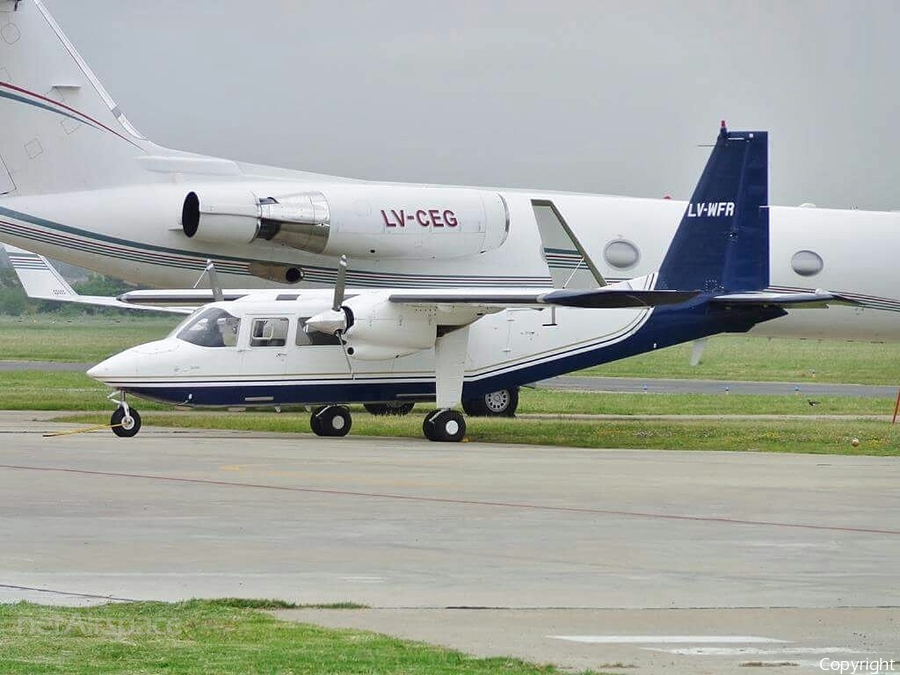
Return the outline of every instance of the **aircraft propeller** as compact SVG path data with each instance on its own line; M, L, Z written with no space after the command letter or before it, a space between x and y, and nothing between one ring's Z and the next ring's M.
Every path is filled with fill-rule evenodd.
M340 256L334 291L333 300L331 309L310 318L306 323L306 331L312 330L338 337L352 378L354 374L352 364L348 353L346 344L343 338L343 334L352 324L352 316L347 309L342 306L344 300L348 265L347 255Z

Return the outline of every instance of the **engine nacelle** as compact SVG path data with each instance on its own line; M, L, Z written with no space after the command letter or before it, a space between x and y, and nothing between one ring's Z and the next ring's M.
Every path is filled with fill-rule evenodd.
M319 190L273 197L261 197L237 185L212 187L190 192L185 198L182 211L182 227L186 236L205 242L241 245L263 240L314 253L355 258L398 259L452 258L473 255L497 248L506 240L509 228L509 211L501 195L478 190L403 186L323 186Z
M436 310L390 303L386 296L368 294L348 300L342 307L347 314L349 326L343 335L349 356L361 360L381 360L397 358L434 347L437 335Z

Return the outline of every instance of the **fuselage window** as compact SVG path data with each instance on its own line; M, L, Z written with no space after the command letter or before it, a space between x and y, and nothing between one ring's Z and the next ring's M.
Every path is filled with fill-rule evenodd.
M200 346L209 347L231 347L235 346L240 324L240 319L219 308L209 308L189 318L173 332L178 339Z
M340 342L337 337L314 330L306 331L306 322L309 317L303 317L298 320L298 325L296 337L296 346L339 346Z
M274 318L253 318L251 326L250 347L270 347L285 346L288 332L289 322L287 318L279 317Z

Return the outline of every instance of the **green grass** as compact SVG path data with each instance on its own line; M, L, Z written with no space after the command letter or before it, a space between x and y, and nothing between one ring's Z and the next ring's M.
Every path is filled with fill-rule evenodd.
M520 393L519 415L532 414L596 414L619 415L886 415L893 414L894 400L883 398L855 397L815 397L815 406L809 406L810 398L802 394L785 396L720 394L650 394L567 392L563 391L523 389Z
M171 316L161 317L135 316L125 315L120 317L104 316L55 317L51 315L36 315L17 317L0 316L0 359L11 360L35 360L85 362L97 362L134 345L162 338L170 332L182 317Z
M263 612L225 602L195 600L176 604L148 602L111 604L88 608L47 607L26 603L0 606L0 672L16 675L100 675L118 673L210 675L296 673L313 675L337 673L432 675L456 673L475 675L558 674L559 670L549 666L534 666L512 658L476 658L451 650L356 630L337 630L279 620Z
M78 372L10 371L0 372L0 409L11 410L95 410L113 409L107 398L111 390L107 387ZM141 402L140 409L171 409L171 406L164 406L147 402Z
M900 343L879 343L815 340L754 338L743 336L717 336L709 339L701 364L695 367L690 366L691 344L684 344L584 370L577 374L616 377L703 379L749 381L817 382L900 385Z
M548 445L564 447L785 452L828 454L900 456L900 428L883 421L864 419L769 420L765 419L649 420L645 419L608 421L509 419L469 419L467 437L469 442ZM291 433L310 433L307 414L174 412L149 411L143 415L144 424L180 428L199 428ZM399 418L378 418L360 414L354 416L352 435L422 438L420 415ZM81 414L62 417L58 421L91 425L108 423L108 415ZM854 448L849 441L857 437L861 444Z

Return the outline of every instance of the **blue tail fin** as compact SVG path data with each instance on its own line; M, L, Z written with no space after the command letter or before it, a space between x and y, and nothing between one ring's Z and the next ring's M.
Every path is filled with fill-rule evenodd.
M768 145L766 132L729 132L723 123L717 141L659 271L657 289L692 290L714 293L761 290L769 285Z

